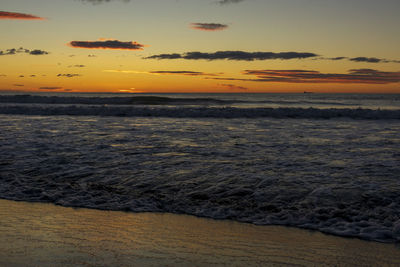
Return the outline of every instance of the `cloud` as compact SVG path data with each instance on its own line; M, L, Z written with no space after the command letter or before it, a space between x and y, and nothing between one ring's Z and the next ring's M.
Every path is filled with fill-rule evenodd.
M219 84L219 86L225 87L231 90L247 90L249 89L245 87L239 86L232 84Z
M150 73L148 74L165 75L177 75L194 76L219 76L220 74L221 73L215 74L217 73L209 73L190 71L152 71L147 73Z
M222 5L229 4L237 3L245 1L243 0L219 0L218 3Z
M82 68L87 67L85 65L81 65L77 64L79 65L71 65L67 67L71 68L73 67L78 68Z
M143 50L144 45L138 43L133 41L129 41L125 42L117 40L100 40L96 41L71 41L68 45L75 48L96 49L108 49L127 50Z
M217 31L224 30L228 28L228 25L217 23L191 23L190 25L192 29L207 31Z
M65 77L69 78L83 76L79 74L58 74L57 77Z
M6 77L8 76L4 74L0 74L0 77Z
M163 54L155 55L148 57L144 58L147 59L179 59L184 58L181 54L175 53L171 53L173 54Z
M48 54L48 52L41 50L36 49L31 51L28 53L31 55L44 55Z
M24 20L45 20L44 18L36 16L30 14L18 13L12 12L0 11L0 19L7 19Z
M126 70L104 70L104 72L118 73L133 74L143 74L162 75L175 75L194 76L218 76L224 73L208 73L192 71L146 71Z
M144 59L176 59L199 60L210 60L208 61L217 60L231 60L242 61L265 60L274 60L279 59L281 60L298 59L317 57L318 55L313 53L299 52L282 52L278 53L270 52L255 52L233 51L220 51L213 53L193 52L189 52L182 54L162 54L150 56Z
M326 58L324 57L314 59L316 60L320 60L318 59L323 60L330 60L337 61L347 59L349 58L347 57L339 56L341 57Z
M49 87L45 86L47 87L42 87L38 88L41 90L58 90L63 88L61 87Z
M13 84L13 86L21 87L25 86L22 84Z
M82 2L86 2L94 4L100 4L114 1L116 0L79 0ZM131 1L129 0L119 0L125 2L126 2L126 3Z
M224 78L220 77L214 78L207 78L209 79L233 81L242 81L265 82L301 83L340 83L344 84L349 83L372 84L383 84L396 83L400 82L400 72L386 72L370 69L351 69L347 74L327 73L321 73L317 71L301 70L246 70L242 73L245 75L253 75L257 78L246 79L238 78Z
M42 50L37 49L33 50L26 49L22 47L18 48L14 48L8 49L4 51L0 50L0 56L9 55L14 55L19 53L23 53L31 55L45 55L49 54L49 52Z
M356 58L352 58L348 59L351 61L358 62L377 63L379 63L383 62L387 63L388 61L384 59L381 59L373 57L354 57Z
M359 57L355 57L351 58L347 57L340 56L342 57L324 58L325 57L320 58L316 58L316 59L329 60L337 61L338 60L347 60L355 62L370 63L400 63L400 61L398 60L391 60L373 57L363 57L365 56Z

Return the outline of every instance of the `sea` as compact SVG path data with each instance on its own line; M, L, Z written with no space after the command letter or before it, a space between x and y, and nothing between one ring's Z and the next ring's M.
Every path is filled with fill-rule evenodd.
M283 225L316 230L330 234L384 242L400 242L400 94L140 94L84 93L29 93L1 92L0 97L0 198L19 201L48 202L63 206L134 212L155 212L185 214L221 220L232 220L260 225Z

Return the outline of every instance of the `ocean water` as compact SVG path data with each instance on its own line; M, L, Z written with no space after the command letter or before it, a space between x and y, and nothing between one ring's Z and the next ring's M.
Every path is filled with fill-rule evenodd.
M157 94L148 95L116 94L28 94L3 93L0 97L0 197L6 199L52 203L67 206L138 212L167 212L188 214L218 219L227 219L263 225L286 225L318 230L327 233L385 242L400 242L400 95L302 94Z

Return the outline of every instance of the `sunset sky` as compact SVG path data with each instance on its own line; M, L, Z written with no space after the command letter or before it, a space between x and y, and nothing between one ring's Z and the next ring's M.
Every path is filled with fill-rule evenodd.
M1 0L0 11L0 90L55 92L254 92L337 92L400 93L400 0L394 0L160 0Z

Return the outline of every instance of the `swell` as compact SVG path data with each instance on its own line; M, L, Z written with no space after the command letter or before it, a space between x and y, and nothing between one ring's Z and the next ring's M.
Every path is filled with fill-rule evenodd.
M12 95L0 96L0 103L10 103L33 104L69 104L92 105L211 105L239 104L243 103L254 104L289 105L324 105L347 106L360 106L360 103L344 103L343 101L309 100L284 100L280 99L248 100L231 99L227 100L205 97L193 97L189 98L175 97L151 96L117 97L99 97L55 96L46 96L28 95Z
M396 120L400 119L400 110L379 110L356 108L358 109L344 108L329 108L325 109L311 108L290 108L286 107L278 108L247 108L225 107L189 107L185 106L171 107L149 107L127 106L89 105L19 105L7 104L0 106L0 114L31 115L54 116L62 115L73 116L102 116L137 117L158 117L181 118L284 118L311 119L323 119L346 118L368 120Z
M147 105L190 104L223 104L232 103L232 101L222 100L211 98L177 98L157 96L146 96L124 97L74 97L52 96L23 95L22 95L12 95L8 96L0 96L0 103L4 103L45 104L69 104L92 105ZM242 101L234 101L238 103Z

